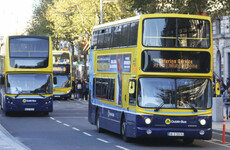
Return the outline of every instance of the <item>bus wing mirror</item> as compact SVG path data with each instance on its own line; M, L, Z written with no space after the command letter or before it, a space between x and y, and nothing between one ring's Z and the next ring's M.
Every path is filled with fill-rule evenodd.
M134 94L135 92L135 81L130 81L129 84L129 94Z
M53 82L56 86L57 82L57 77L54 77L53 80Z
M220 83L218 81L215 85L215 89L216 95L220 95Z
M5 80L4 76L1 76L1 84L5 84Z

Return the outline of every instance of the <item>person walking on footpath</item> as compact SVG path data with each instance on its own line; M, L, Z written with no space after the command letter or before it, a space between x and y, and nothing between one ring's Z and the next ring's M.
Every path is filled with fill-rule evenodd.
M75 84L75 80L73 81L72 82L72 89L73 101L76 97L75 98L76 93L75 95L76 90L75 87L76 87Z
M82 96L82 84L81 80L78 80L77 84L76 85L77 99L80 99Z
M225 105L226 109L226 114L227 120L230 116L230 112L229 114L230 106L230 87L229 85L225 91L224 90L223 97L223 101Z
M88 100L89 86L89 85L86 79L84 79L83 82L83 99Z
M230 85L230 79L228 78L227 77L227 81L226 84L228 88Z

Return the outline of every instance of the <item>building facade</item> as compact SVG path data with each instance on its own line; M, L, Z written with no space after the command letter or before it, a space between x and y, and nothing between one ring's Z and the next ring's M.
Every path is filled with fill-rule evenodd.
M214 70L215 79L220 78L220 76L223 80L225 84L226 82L226 78L230 77L230 26L230 16L224 16L220 17L214 21L213 22L213 60Z

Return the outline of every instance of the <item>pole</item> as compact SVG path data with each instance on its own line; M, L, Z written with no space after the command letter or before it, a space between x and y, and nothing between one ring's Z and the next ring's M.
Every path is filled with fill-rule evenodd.
M223 133L222 142L220 143L225 144L226 144L225 139L225 127L226 117L224 115L223 119L224 117L223 122Z
M103 24L103 0L100 0L100 8L101 16L101 20L100 24Z

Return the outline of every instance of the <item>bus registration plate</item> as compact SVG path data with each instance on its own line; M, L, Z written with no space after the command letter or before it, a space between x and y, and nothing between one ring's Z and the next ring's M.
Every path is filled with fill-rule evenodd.
M181 136L179 137L184 136L184 132L168 132L168 136Z
M35 108L26 108L23 110L28 111L35 111Z

